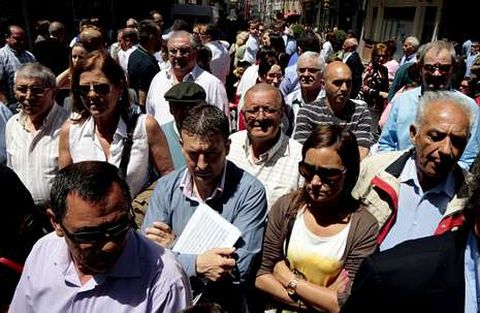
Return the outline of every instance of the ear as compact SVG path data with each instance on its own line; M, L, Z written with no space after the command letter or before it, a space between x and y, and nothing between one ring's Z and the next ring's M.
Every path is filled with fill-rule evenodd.
M53 226L54 230L57 235L57 236L62 237L64 236L64 233L62 228L58 222L52 209L50 208L49 207L46 211L48 217L52 226Z
M415 124L411 124L410 129L410 133L409 131L410 137L410 141L411 139L412 144L415 144L416 138L418 133L418 129L416 125Z

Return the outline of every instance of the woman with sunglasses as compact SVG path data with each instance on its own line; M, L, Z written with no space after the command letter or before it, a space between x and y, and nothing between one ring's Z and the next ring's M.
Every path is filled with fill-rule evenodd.
M156 121L151 117L144 114L139 114L136 120L130 117L138 114L129 100L125 74L120 65L109 55L103 51L99 50L88 53L72 71L72 88L74 116L63 125L60 135L59 152L59 166L62 168L72 163L90 160L106 161L120 168L124 147L128 139L128 130L130 126L133 130L131 137L133 141L126 169L126 180L133 198L150 184L150 165L162 176L168 173L174 169L165 135Z
M336 125L318 127L305 142L302 151L302 160L299 165L299 170L305 181L304 186L298 190L282 197L274 204L269 213L268 222L264 238L262 260L256 279L256 287L268 294L275 302L276 309L286 308L290 311L315 311L338 312L348 294L348 290L362 260L376 249L375 241L378 231L377 223L374 217L351 196L351 192L356 182L359 172L359 155L357 143L353 134Z

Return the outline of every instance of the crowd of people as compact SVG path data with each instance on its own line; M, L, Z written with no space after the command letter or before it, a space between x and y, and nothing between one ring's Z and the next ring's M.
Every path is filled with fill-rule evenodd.
M421 44L413 35L402 40L403 56L396 61L396 41L374 42L369 60L363 60L358 51L359 40L352 32L340 41L337 30L318 32L308 27L294 27L281 18L268 26L253 18L231 43L215 24L194 24L178 19L165 30L161 13L155 10L141 22L129 17L111 44L95 20L82 20L78 34L68 43L62 22L39 21L39 33L31 53L26 48L26 33L20 25L8 25L5 44L0 50L0 191L6 214L0 232L0 312L288 312L478 312L480 308L480 205L479 116L480 92L480 41L473 38L460 45L443 39ZM183 233L190 233L201 212L208 212L239 231L234 245L214 245L194 253L177 245ZM196 224L205 233L218 224ZM189 246L201 246L203 239L192 238Z

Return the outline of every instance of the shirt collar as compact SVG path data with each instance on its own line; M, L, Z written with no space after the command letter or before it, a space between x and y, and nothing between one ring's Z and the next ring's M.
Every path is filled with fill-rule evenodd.
M410 182L414 184L414 186L420 190L422 190L418 179L417 168L415 160L415 155L412 155L407 161L401 173L400 178L400 183L408 183ZM445 179L436 186L428 191L430 193L434 193L438 194L443 193L449 197L453 197L456 187L456 180L453 171L450 171L446 179Z
M285 135L283 133L281 129L277 130L280 134L275 144L263 154L259 155L258 159L255 159L253 154L252 145L248 135L248 132L245 141L243 145L243 148L246 154L248 160L253 162L253 163L257 165L268 162L280 149L285 139Z
M127 136L127 127L125 122L121 116L120 116L114 136L117 135L121 136L122 138L126 138ZM87 120L86 123L91 123L90 127L85 127L85 132L86 136L90 136L93 137L95 133L95 123L94 118L90 116Z
M42 124L42 128L45 128L52 124L57 111L59 107L55 102L54 102L48 113L44 119ZM27 114L24 113L23 110L20 110L17 120L20 124L25 130L29 131L26 126Z
M183 82L190 81L196 81L200 75L204 72L198 65L195 65L191 72L185 75L182 80ZM172 78L173 73L171 68L170 70L166 72L166 75L169 80L173 79Z
M193 177L187 167L185 170L183 176L180 182L179 188L181 189L184 196L192 200L200 202L205 202L221 195L224 191L226 171L227 161L225 161L224 169L223 170L221 179L219 183L210 196L209 196L204 200L199 199L194 193L194 181Z

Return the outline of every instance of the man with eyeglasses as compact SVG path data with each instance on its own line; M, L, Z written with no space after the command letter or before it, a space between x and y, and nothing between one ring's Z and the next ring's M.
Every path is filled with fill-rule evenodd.
M51 201L52 207L47 211L54 230L36 243L27 259L22 275L10 307L10 312L141 312L178 312L191 304L191 295L188 280L172 253L148 240L131 228L134 224L130 193L126 182L120 178L118 168L106 162L94 161L87 161L73 164L59 171L52 184Z
M8 120L6 128L7 165L15 171L32 195L36 206L46 217L46 209L49 205L49 195L51 183L58 170L59 142L59 135L62 124L68 117L68 111L55 103L56 91L56 77L50 69L38 63L27 63L18 69L15 76L15 95L21 111ZM51 230L49 222L45 220L44 225L46 229Z
M268 207L270 208L279 197L297 189L301 184L301 177L298 171L298 163L302 158L301 151L302 145L296 141L287 137L281 129L282 119L284 112L281 93L277 88L265 83L255 85L247 91L243 108L241 112L245 116L246 129L235 133L230 136L231 144L228 159L258 179L264 184L267 194Z
M352 73L348 65L340 61L334 61L327 65L323 74L322 82L325 90L325 97L304 106L300 109L297 116L294 135L294 139L303 144L315 128L322 125L340 124L355 134L358 143L361 160L367 156L370 148L374 143L371 128L371 119L369 111L365 102L357 100L349 99L352 86Z
M325 60L321 57L319 53L311 51L307 51L300 55L297 62L297 73L300 84L300 89L298 89L289 94L285 99L285 103L292 108L294 115L293 120L290 124L294 125L299 109L305 105L324 97L325 93L322 87L322 75L325 68Z
M267 205L264 186L254 177L226 159L230 146L228 120L221 110L211 105L200 105L189 110L180 127L182 150L187 166L160 178L149 202L149 206L142 227L147 237L165 247L171 247L186 228L187 224L201 204L206 204L224 219L239 229L242 234L233 247L216 247L199 254L177 253L178 258L190 279L195 294L202 294L200 301L217 303L226 312L247 312L247 295L253 285L251 272L256 256L260 253L266 216Z
M36 61L36 60L33 54L26 50L26 36L24 30L19 26L15 25L8 26L8 32L6 35L6 45L0 49L0 102L2 102L10 108L14 113L16 108L16 99L13 86L14 86L14 75L16 70L23 64Z
M460 92L452 89L451 84L452 76L455 66L456 54L453 46L450 42L442 41L434 41L427 44L420 54L418 64L421 68L421 86L402 93L398 95L393 99L390 112L379 139L378 146L378 151L393 151L404 150L413 146L409 134L409 128L415 118L415 113L419 105L419 100L425 91L434 91L449 90L454 92L465 99L470 107L473 117L474 122L470 130L469 141L459 161L459 165L466 170L470 168L479 151L480 137L478 125L478 115L479 109L474 100L464 95Z
M181 82L189 81L194 82L201 86L205 90L206 96L206 103L217 106L229 117L229 109L228 100L224 84L216 77L198 66L196 60L198 43L195 40L193 34L186 31L173 31L167 43L169 59L171 66L169 70L159 72L153 79L146 100L146 112L154 117L161 126L174 120L174 116L170 113L168 101L165 98L165 93L173 86Z
M424 93L417 108L416 116L409 128L410 139L414 147L403 151L385 152L376 154L362 161L359 179L351 195L360 200L377 219L381 230L377 242L381 250L390 249L403 241L435 235L458 229L464 223L463 210L468 193L466 186L467 174L457 163L467 145L471 128L476 118L473 114L467 98L459 93L450 91L430 91Z

